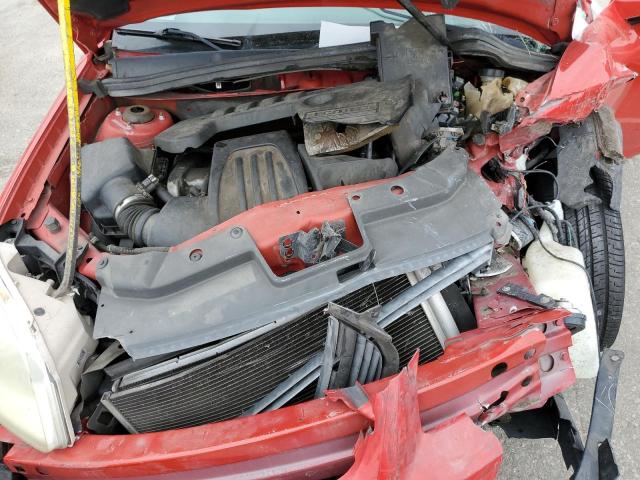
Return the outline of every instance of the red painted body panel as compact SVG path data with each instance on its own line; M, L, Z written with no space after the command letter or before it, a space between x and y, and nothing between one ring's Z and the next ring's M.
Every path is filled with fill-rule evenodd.
M185 0L179 3L172 0L156 0L152 2L144 0L129 0L129 11L112 19L99 21L86 15L72 15L76 42L85 52L96 52L103 42L110 37L111 30L116 27L170 14L217 9L241 9L314 6L333 7L359 7L400 8L394 0L248 0ZM459 16L478 19L511 28L550 44L570 39L571 30L576 4L575 0L520 0L516 2L509 0L461 0L454 11L443 8L439 0L427 0L414 3L425 11L441 13L452 13ZM56 0L39 0L45 9L57 20Z
M417 398L417 370L419 354L415 353L408 366L388 382L385 388L370 395L366 403L356 405L350 393L353 389L326 392L329 399L336 401L341 401L373 422L373 432L367 432L360 436L354 450L355 463L341 478L347 480L378 479L383 480L415 480L427 478L434 480L462 480L466 479L489 480L496 478L502 459L502 445L492 433L484 431L464 414L454 417L425 432L422 429Z
M266 475L275 472L287 472L289 478L316 478L334 471L344 472L352 462L352 451L357 435L370 424L370 420L345 406L324 398L253 416L179 430L135 435L81 435L74 447L43 454L21 443L16 444L4 459L11 469L24 471L32 478L54 477L58 479L77 478L152 477L161 473L175 473L175 478L236 478L235 473L254 472L243 478L274 478ZM561 321L568 313L563 310L551 310L523 316L521 312L504 318L501 326L470 331L450 340L443 356L417 368L417 398L423 429L429 430L462 413L483 424L511 411L542 406L550 396L567 389L576 380L567 351L572 337ZM542 355L553 355L555 368L547 372L540 371L538 360ZM379 391L391 381L392 377L363 386L369 396ZM508 365L507 371L493 378L492 369L502 361ZM510 392L504 401L488 409L504 391ZM266 474L262 460L269 458ZM546 323L545 334L538 326Z
M180 430L121 436L82 434L74 447L43 454L17 441L5 460L12 469L25 472L29 477L56 478L154 477L163 473L172 478L315 478L345 473L353 462L353 450L358 434L371 425L371 418L327 399L321 399L254 416ZM576 380L567 351L572 339L562 320L567 314L563 310L541 311L495 295L475 296L480 328L450 340L442 357L417 369L415 388L420 419L427 443L445 433L452 438L459 433L475 439L477 433L465 418L483 424L508 412L540 407L549 397L568 388ZM639 69L637 26L631 28L625 19L638 14L640 1L618 0L598 24L568 49L558 71L531 84L522 106L530 111L530 120L512 137L472 151L475 172L488 160L522 144L532 133L525 128L547 121L572 121L605 101L615 105L627 138L625 145L628 154L640 152L640 87L639 80L615 86L630 74L617 64ZM41 224L48 214L57 217L65 230L68 150L65 99L61 94L19 163L0 198L0 223L22 216L34 234L62 252L65 236L49 233ZM282 273L298 267L281 259L276 245L281 231L307 230L329 219L344 219L350 241L362 242L346 197L363 184L307 194L285 202L277 202L257 207L201 235L211 235L237 223L246 227L273 269ZM569 39L575 4L573 0L511 2L487 0L462 0L454 13L504 25L549 43ZM76 39L85 51L94 52L116 26L172 12L216 8L245 8L314 5L398 7L394 1L251 1L186 0L182 2L131 0L131 11L113 20L102 22L75 15ZM80 94L83 139L90 140L101 122L114 106L113 101ZM474 472L495 472L496 450L489 447L485 464L463 470L460 478L474 478ZM79 265L80 272L95 279L94 266L101 254L90 247ZM484 286L493 292L508 279L528 285L526 275L517 267L511 274ZM86 56L79 68L79 77L89 79L103 75ZM363 387L371 398L396 380L388 378ZM543 373L537 361L543 355L553 356L555 368ZM511 187L497 184L491 187L506 205ZM507 363L508 371L493 378L491 371L499 362ZM416 2L425 10L442 11L438 2ZM296 85L284 82L283 88L314 88L298 77ZM40 0L48 11L55 11L55 0ZM165 97L150 101L170 103L180 99ZM494 404L505 390L508 394L502 403ZM0 431L0 440L7 440L6 432ZM189 241L174 248L188 248Z
M629 84L637 75L640 65L640 37L635 29L620 12L616 1L584 29L580 39L570 43L563 55L557 68L529 84L516 98L516 104L527 114L519 125L510 132L500 137L500 151L509 152L529 143L549 131L553 123L568 123L582 120L606 102L612 103L618 107L625 103L626 112L622 113L623 119L629 118L628 109L640 107L640 99L637 94L638 88ZM638 142L631 133L637 121L627 121L622 124L629 138L625 146L627 155L640 153ZM636 1L637 12L640 12L640 2ZM618 101L613 99L617 93ZM623 2L628 6L631 2Z
M153 117L149 122L133 124L124 120L121 109L117 109L109 113L98 130L95 141L102 141L107 139L124 137L129 139L133 145L139 148L149 148L153 147L153 138L164 130L173 125L173 120L166 110L152 108Z

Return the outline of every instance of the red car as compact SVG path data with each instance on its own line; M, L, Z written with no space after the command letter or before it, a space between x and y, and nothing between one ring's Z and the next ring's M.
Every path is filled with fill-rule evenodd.
M499 471L503 448L486 426L498 424L508 435L558 438L566 464L579 479L616 478L618 471L610 444L618 373L624 353L610 349L620 328L624 296L624 249L619 210L623 159L640 153L640 1L453 0L410 2L157 0L72 1L74 39L85 54L78 67L82 148L80 228L77 253L65 257L70 206L69 136L64 93L60 96L7 183L0 200L0 475L16 478L205 478L490 479ZM591 424L584 444L561 395L580 377L598 377ZM76 261L71 290L60 295L66 258ZM39 0L55 18L55 1Z

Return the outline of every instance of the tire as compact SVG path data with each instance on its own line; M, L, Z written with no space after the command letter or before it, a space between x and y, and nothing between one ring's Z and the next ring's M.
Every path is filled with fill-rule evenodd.
M565 216L572 226L576 237L574 241L583 254L586 268L590 275L594 291L596 304L596 320L598 328L600 345L601 349L611 347L616 339L621 325L624 302L625 280L625 264L623 230L620 212L609 208L603 203L596 205L589 205L577 210L566 209Z

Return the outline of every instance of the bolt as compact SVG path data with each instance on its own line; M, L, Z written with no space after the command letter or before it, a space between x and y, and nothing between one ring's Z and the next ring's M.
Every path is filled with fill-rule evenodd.
M527 360L533 357L535 353L535 349L531 349L527 351L524 356L525 360Z
M97 265L97 268L101 269L107 266L108 262L108 258L106 257L102 257L104 258L101 258Z
M17 223L18 223L16 219L14 219L10 221L10 224L13 225L17 225Z
M39 307L38 307L33 310L35 311L33 311L36 316L41 316L45 314L45 310L43 308Z
M508 286L504 286L502 289L503 292L508 292L512 289Z
M545 304L548 303L549 303L550 299L549 297L543 296L541 297L540 298L540 302Z
M52 233L56 233L60 231L61 227L59 222L56 218L52 216L48 216L44 221L44 225L48 231Z
M241 237L243 232L243 229L240 227L233 227L230 232L231 237L236 239Z
M619 355L615 354L610 357L610 358L613 362L617 362L621 359Z
M197 262L201 260L203 256L203 252L199 249L194 249L196 250L191 251L189 257L190 261L195 262Z

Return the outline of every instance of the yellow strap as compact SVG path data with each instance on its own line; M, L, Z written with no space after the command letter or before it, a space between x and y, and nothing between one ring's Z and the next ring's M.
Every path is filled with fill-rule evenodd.
M81 145L79 108L77 85L76 68L70 4L70 0L58 0L58 13L62 48L65 72L65 77L70 147L70 195L69 226L65 265L63 279L54 296L58 296L67 292L73 281L77 252L77 242L81 204L80 193L81 167L80 149Z

